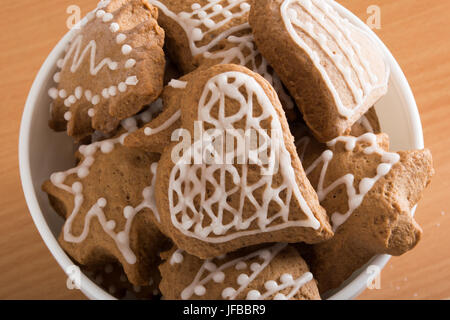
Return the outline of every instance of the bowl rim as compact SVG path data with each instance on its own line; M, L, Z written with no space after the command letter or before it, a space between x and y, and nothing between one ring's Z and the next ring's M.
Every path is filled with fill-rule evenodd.
M343 16L350 20L350 22L365 30L372 39L377 43L384 53L387 61L391 69L391 72L389 85L396 87L397 91L402 93L401 97L405 105L409 106L410 119L410 125L414 134L413 144L416 149L424 149L424 144L423 129L417 105L412 91L408 81L403 72L400 66L390 51L384 43L365 23L349 10L337 2L326 0ZM344 286L339 288L339 291L328 297L329 300L344 300L353 299L360 295L366 289L366 285L371 276L369 273L360 271L366 267L364 267L355 272L361 272ZM376 265L382 270L390 259L392 255L384 254L380 254L373 257L366 265ZM416 206L411 210L411 214L415 214ZM391 81L393 78L396 81Z
M68 274L68 268L74 264L58 243L45 218L40 207L32 180L29 147L33 114L38 96L46 87L45 79L52 71L56 61L76 30L75 28L67 32L52 50L41 67L33 83L27 98L21 121L19 137L19 165L22 188L29 211L34 223L44 242L54 258L66 274ZM410 125L414 134L414 147L418 149L424 149L423 131L417 106L412 91L406 78L398 63L386 46L369 27L350 11L338 3L327 0L338 12L354 24L365 30L381 47L391 68L391 76L397 81L391 81L389 85L394 85L401 95L405 105L409 105L410 117ZM342 300L353 299L360 295L366 288L366 284L370 276L367 272L361 272L347 284L340 287L337 292L327 298L333 300ZM85 274L81 273L80 289L86 297L90 299L115 300L115 298L88 278ZM376 265L382 269L390 259L390 255L382 254L372 258L369 264Z
M74 264L67 254L66 254L57 241L44 217L37 198L36 191L33 184L31 171L29 146L31 131L30 129L33 116L33 112L40 92L46 89L45 78L51 73L58 58L63 51L65 46L70 40L76 29L68 31L52 50L41 67L33 83L27 98L21 121L19 137L19 164L22 187L27 205L31 216L38 231L52 255L66 274L68 276L68 268ZM110 300L115 298L92 281L81 271L80 291L90 299Z

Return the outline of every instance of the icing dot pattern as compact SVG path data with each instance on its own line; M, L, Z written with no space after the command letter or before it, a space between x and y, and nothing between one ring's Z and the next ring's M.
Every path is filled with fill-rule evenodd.
M99 151L105 154L112 152L117 144L123 144L124 140L129 133L137 130L137 120L143 117L152 117L156 110L151 109L133 118L122 121L122 125L129 131L116 138L93 143L89 145L82 145L79 149L80 153L84 158L77 167L65 171L52 174L50 178L51 182L57 187L73 195L74 199L74 208L64 224L63 231L63 236L65 241L73 243L81 243L88 237L91 220L96 217L104 230L115 242L118 248L128 263L132 264L136 263L136 256L130 248L130 244L129 237L134 217L145 208L150 209L158 220L160 219L154 196L154 190L156 178L157 162L151 165L152 180L150 185L142 191L143 200L136 208L130 207L124 208L124 217L126 221L124 229L116 233L114 230L116 226L116 222L107 218L104 210L108 203L106 199L102 197L88 210L84 218L84 222L83 229L80 235L76 236L72 234L72 225L79 214L84 201L82 181L77 181L73 185L69 186L65 184L66 178L75 174L81 179L88 177L90 169L95 162L95 155Z
M66 53L64 58L58 60L57 65L58 70L53 77L56 84L60 83L60 77L61 70L67 66L71 73L76 73L85 60L88 59L89 63L89 71L91 76L96 76L104 67L108 67L112 71L118 70L120 62L114 61L110 58L106 57L96 64L97 58L97 42L91 39L83 49L84 36L81 32L77 32L66 49ZM63 89L50 88L49 95L54 100L58 98L64 99L64 105L69 108L80 100L85 98L94 107L100 103L102 99L106 100L116 96L119 93L124 93L128 86L135 86L139 83L136 76L128 76L123 80L127 83L125 87L121 82L103 89L98 93L94 93L89 89L78 86L72 94L69 94ZM111 13L106 13L103 9L109 5L110 1L100 1L95 10L87 15L83 20L82 28L90 21L96 18L101 20L104 23L109 23L109 31L114 34L120 31L120 27L118 23L114 22L110 23L115 16ZM123 33L119 33L116 37L117 44L122 44L121 51L124 56L128 56L132 53L133 49L129 44L123 44L127 39ZM123 66L124 69L132 69L136 64L133 59L128 59ZM64 116L65 120L68 121L73 117ZM94 117L95 113L89 112L89 117ZM119 90L115 89L120 86Z
M233 20L248 15L250 9L250 5L247 0L236 0L232 1L224 0L209 0L207 4L203 7L197 3L193 4L191 8L192 12L181 12L177 14L170 10L161 1L155 0L149 0L149 2L159 8L166 15L178 23L183 29L187 36L192 56L202 55L208 59L219 59L221 64L226 64L230 63L239 64L247 67L253 71L259 73L271 83L288 109L294 109L294 104L292 99L285 90L278 76L269 70L267 61L261 55L255 46L251 28L248 22L230 28L222 32L215 37L208 43L203 45L197 46L198 42L204 42L205 36L221 28ZM224 39L231 45L230 48L213 52L214 47ZM219 21L214 22L213 18ZM202 30L206 27L206 31Z
M243 273L238 276L236 280L237 288L229 287L225 288L222 292L222 298L230 300L236 299L258 276L288 244L278 243L268 248L255 251L245 256L240 257L222 264L212 271L207 267L212 261L211 259L205 260L196 275L192 283L182 291L181 298L184 300L190 299L193 295L204 296L207 291L207 287L211 280L217 283L222 283L225 279L225 270L232 268L236 268L237 265L251 261L257 259L261 263L252 263L255 267L249 274ZM247 293L246 300L261 300L273 298L281 298L278 292L290 289L288 295L283 295L285 299L291 299L302 287L313 279L312 273L308 272L297 279L293 279L292 275L288 274L282 275L278 282L274 280L270 280L265 283L264 287L266 291L262 293L257 290L251 290Z

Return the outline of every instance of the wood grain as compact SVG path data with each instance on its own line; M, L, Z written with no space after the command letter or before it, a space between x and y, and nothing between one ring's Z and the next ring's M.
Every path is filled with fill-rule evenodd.
M450 158L450 42L450 1L396 0L342 0L343 4L366 22L369 15L366 10L371 5L378 5L381 9L381 29L376 31L392 52L404 70L417 100L423 124L426 146L432 150L434 156L436 175L431 186L426 192L417 212L417 219L425 231L424 239L415 250L401 257L393 258L382 273L380 290L366 290L360 299L450 299L450 209L448 200L450 187L450 164L446 160ZM54 0L50 1L18 0L2 2L0 13L0 42L2 46L0 53L0 95L1 99L0 122L0 299L85 299L81 292L68 290L65 285L66 277L43 243L29 215L20 184L17 150L20 121L25 101L33 80L43 61L60 38L67 32L66 21L67 17L66 8L73 4L79 5L84 15L95 6L95 0Z

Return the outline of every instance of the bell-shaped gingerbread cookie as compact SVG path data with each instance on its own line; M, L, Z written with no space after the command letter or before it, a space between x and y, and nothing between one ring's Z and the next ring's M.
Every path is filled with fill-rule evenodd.
M155 193L161 220L160 229L173 240L178 247L200 258L210 258L251 245L272 242L299 242L316 243L333 236L325 213L318 203L317 196L306 178L293 141L282 107L274 90L265 79L244 67L233 65L219 65L195 72L170 85L171 94L165 95L164 112L146 127L127 137L125 144L131 146L148 145L165 143L158 170Z

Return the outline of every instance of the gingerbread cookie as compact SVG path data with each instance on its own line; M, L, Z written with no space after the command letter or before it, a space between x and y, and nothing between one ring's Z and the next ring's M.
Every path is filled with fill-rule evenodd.
M172 136L173 143L166 147L161 157L156 184L156 199L161 219L160 228L167 235L181 248L192 254L202 258L214 257L246 246L274 241L287 242L303 241L313 243L328 239L332 234L324 211L318 204L316 194L308 183L294 145L285 116L275 92L265 79L242 66L232 65L217 65L205 70L201 69L185 77L186 81L178 83L162 114L154 121L133 135L146 135L156 141L168 143L167 130L179 120L182 126ZM219 146L214 145L220 141L224 142Z
M387 92L389 69L380 50L367 33L340 16L328 1L316 0L253 0L249 19L258 48L276 71L298 105L308 126L319 141L326 142L343 134L382 96Z
M187 299L220 300L224 299L233 300L320 300L316 283L305 262L294 248L282 243L260 248L247 248L212 259L202 260L176 248L161 255L166 260L160 267L162 278L160 288L164 298L171 300Z
M159 155L125 147L122 142L129 133L125 132L113 138L81 146L77 154L79 165L67 171L53 174L50 180L44 183L43 190L49 194L50 202L57 212L66 219L59 241L64 250L81 265L93 266L117 260L122 265L129 280L136 285L148 285L152 271L158 264L158 254L166 240L155 225L152 216L158 221L159 217L154 198L154 192ZM132 118L123 122L123 126L131 131L137 130L137 120ZM141 115L144 119L149 115Z
M52 104L50 126L57 131L67 130L68 134L80 140L97 130L106 133L114 131L121 121L141 111L145 106L157 99L162 90L165 62L163 49L164 39L164 32L157 24L157 9L148 4L146 0L112 0L100 2L97 8L82 20L80 30L76 31L66 50L65 56L56 62L58 70L54 76L55 86L48 91L53 100Z
M171 80L168 85L164 88L161 98L161 106L163 106L164 111L157 117L143 128L127 136L124 142L125 145L129 147L138 148L149 151L162 153L170 141L175 130L181 128L181 112L180 108L183 103L183 94L189 80L195 78L195 72L177 80Z
M159 22L166 32L166 44L168 52L184 73L189 73L198 68L206 68L218 64L236 64L244 66L261 75L274 86L290 119L296 118L293 100L284 88L279 78L256 48L250 26L248 22L248 16L250 9L249 0L238 0L234 1L222 0L148 0L151 4L159 9Z
M117 299L128 300L153 300L160 299L160 293L158 288L161 278L160 274L158 269L153 269L154 274L152 274L148 283L144 286L134 285L130 283L120 264L112 262L103 265L92 267L81 266L81 270L95 283Z
M325 242L311 246L307 250L303 251L319 284L320 293L336 288L354 272L365 264L375 255L382 254L400 255L415 247L422 235L422 230L411 215L411 209L416 205L434 173L431 155L428 150L415 151L389 152L389 140L386 134L378 135L367 133L358 137L342 136L324 145L319 143L310 135L297 140L299 151L309 179L316 190L322 205L330 217L335 234L333 238Z

